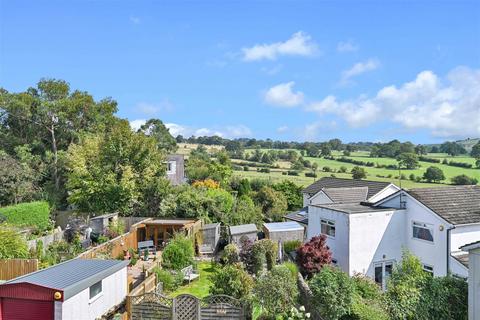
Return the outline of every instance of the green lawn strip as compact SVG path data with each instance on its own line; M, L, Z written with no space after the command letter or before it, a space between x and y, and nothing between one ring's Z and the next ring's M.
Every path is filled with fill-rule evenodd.
M190 294L195 296L201 298L205 297L209 295L209 288L211 284L210 277L214 272L215 270L210 262L199 262L198 267L199 272L200 270L200 277L189 284L183 286L178 289L174 292L170 294L171 298L177 296L181 294Z

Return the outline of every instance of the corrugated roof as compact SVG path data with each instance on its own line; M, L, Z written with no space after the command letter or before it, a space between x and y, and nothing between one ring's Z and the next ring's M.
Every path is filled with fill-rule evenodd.
M86 259L73 259L42 270L40 270L8 281L4 284L29 283L53 289L63 290L64 294L64 301L97 282L118 271L127 266L130 261L112 260Z
M392 183L386 182L372 181L366 180L346 179L330 177L324 177L305 188L302 192L312 195L317 193L321 190L325 188L347 188L364 187L368 187L367 199L373 196Z
M410 195L433 211L447 221L456 225L463 224L480 223L480 186L452 186L450 187L424 188L417 188L407 191Z
M232 235L236 235L248 233L258 232L257 228L255 224L243 224L245 225L231 226L230 227L230 234Z
M338 203L358 203L366 201L369 188L365 186L366 187L360 187L338 188L324 188L323 191L333 202Z
M300 225L298 222L292 221L288 221L286 222L265 223L264 222L264 227L270 232L295 231L298 230L304 230L304 226Z

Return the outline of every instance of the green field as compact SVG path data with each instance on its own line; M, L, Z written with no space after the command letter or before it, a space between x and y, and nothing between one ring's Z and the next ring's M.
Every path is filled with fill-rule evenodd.
M412 188L438 186L443 186L447 185L452 177L463 174L480 180L480 169L474 168L470 169L450 166L440 163L421 162L419 168L412 170L407 170L403 169L400 173L406 176L407 180L398 180L400 174L398 170L363 166L367 170L367 180L392 182L405 188ZM271 169L271 173L263 173L257 172L255 168L250 168L250 171L235 171L234 175L251 179L256 178L267 179L273 182L277 182L285 179L289 179L300 185L306 186L314 182L313 178L305 177L305 173L311 170L306 169L297 176L292 176L282 175L282 172L288 170L288 162L279 162L279 169ZM322 177L335 175L340 178L351 178L350 170L356 165L328 159L313 157L304 157L305 160L318 164L317 179ZM411 174L422 177L426 169L431 166L435 166L441 169L444 173L446 180L441 184L437 184L412 181L408 179ZM347 158L384 165L393 164L397 164L396 160L392 158L374 158L370 157L368 152L361 152L354 152L351 156ZM428 154L427 157L440 159L455 160L453 161L475 164L475 159L465 156L452 157L445 154ZM323 167L328 167L334 171L338 171L342 166L347 168L347 173L331 172L323 172ZM339 151L332 154L337 157L342 155ZM240 160L234 160L234 162L243 162ZM262 149L263 152L268 151L268 149Z

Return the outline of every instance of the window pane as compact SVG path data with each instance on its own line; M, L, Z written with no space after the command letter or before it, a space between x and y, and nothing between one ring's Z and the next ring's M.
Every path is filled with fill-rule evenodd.
M102 281L100 281L96 283L89 288L90 294L90 299L94 298L96 296L102 292Z
M424 240L433 242L433 235L431 229L423 227L420 227L414 224L413 229L413 237Z
M375 265L375 282L381 285L382 285L382 278L383 280L382 271L382 267L381 265L377 265L376 267Z

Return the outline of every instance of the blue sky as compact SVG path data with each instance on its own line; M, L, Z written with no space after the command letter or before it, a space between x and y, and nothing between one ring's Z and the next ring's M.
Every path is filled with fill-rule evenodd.
M394 138L421 143L480 136L480 1L149 1L44 1L0 0L0 86L12 92L25 90L43 77L61 78L68 81L72 87L90 92L98 99L109 96L119 102L119 116L129 119L134 125L153 117L162 119L174 134L220 134L226 137L247 137L318 141L338 137L345 141L387 141Z

